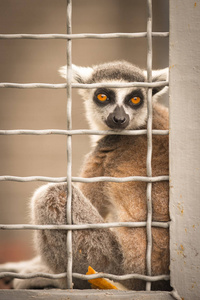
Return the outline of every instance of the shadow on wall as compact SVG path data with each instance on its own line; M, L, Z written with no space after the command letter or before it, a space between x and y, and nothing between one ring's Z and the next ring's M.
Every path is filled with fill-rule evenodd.
M66 63L66 40L0 40L1 50L0 63L1 67L0 82L12 82L23 83L34 82L57 83L63 82L57 71L59 67ZM0 136L0 175L30 176L35 175L60 177L66 175L66 137L60 136ZM32 90L0 89L1 96L0 107L0 129L66 129L66 90L52 90L36 89ZM146 0L141 0L103 0L99 1L87 0L78 0L73 2L72 29L74 33L98 33L121 32L135 32L146 31ZM20 0L16 2L12 0L0 1L0 33L66 33L66 1L42 0ZM146 64L146 39L78 40L74 40L72 51L73 63L84 66L119 59L124 59L145 68ZM35 188L42 184L38 182L23 183L11 182L0 182L0 223L11 224L29 222L29 200ZM31 241L30 232L5 231L0 233L0 263L9 260L27 259L33 255ZM168 1L153 0L154 23L153 31L168 31ZM73 175L77 176L84 156L90 149L88 137L73 137ZM153 38L153 68L162 68L168 66L168 39ZM72 116L74 129L83 128L88 128L84 115L83 106L76 92L73 90L73 109Z

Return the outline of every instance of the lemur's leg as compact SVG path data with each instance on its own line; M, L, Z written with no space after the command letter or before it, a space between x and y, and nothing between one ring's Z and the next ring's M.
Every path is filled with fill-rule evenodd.
M122 274L122 257L119 245L114 235L110 229L94 229L90 230L77 230L73 231L73 272L85 274L90 264L96 271L117 274ZM38 257L30 261L17 264L8 264L2 265L2 271L11 271L25 273L39 272L56 273L62 273L67 271L67 259L66 242L67 232L64 230L35 230L35 246L38 253ZM67 188L66 184L49 184L39 188L35 193L31 201L32 222L35 224L66 224L66 216ZM98 212L76 187L72 186L72 216L73 224L90 223L104 223ZM51 280L36 278L29 280L14 279L13 284L14 288L53 287L66 288L66 279ZM89 288L90 286L87 281L78 280L74 278L74 288Z
M120 248L115 236L110 229L93 229L91 230L77 230L72 232L73 250L73 272L85 274L90 264L96 271L117 274L122 274L122 257ZM67 184L49 184L38 189L33 197L32 204L32 220L34 224L66 224ZM37 230L35 233L35 241L36 247L42 259L51 270L56 273L66 272L67 268L67 259L66 242L67 232L64 230ZM86 199L78 188L72 186L72 220L73 224L90 223L103 223L103 219L88 199ZM87 281L78 280L74 278L75 287L80 288L86 288L90 286ZM60 280L61 287L66 288L66 279Z
M73 272L85 274L90 264L96 271L107 272L117 274L121 273L120 267L122 258L118 243L115 238L114 234L108 229L79 230L73 231ZM33 222L36 224L66 224L66 210L67 188L66 184L49 184L39 189L35 194L32 201ZM35 242L36 240L36 246L43 260L54 272L59 273L66 272L67 268L67 261L66 242L67 232L64 230L44 230L40 231L36 231ZM96 209L92 205L89 200L85 198L81 192L76 187L72 186L72 218L73 224L90 223L103 223L103 220ZM88 282L74 279L75 287L81 288L85 288L89 287ZM67 287L65 278L62 282L63 287Z

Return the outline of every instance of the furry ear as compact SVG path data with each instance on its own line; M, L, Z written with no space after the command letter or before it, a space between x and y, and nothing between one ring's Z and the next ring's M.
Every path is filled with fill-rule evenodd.
M168 81L169 77L169 69L167 68L159 70L153 70L152 73L152 82L161 81ZM156 87L152 89L152 94L153 96L158 93L160 94L158 95L160 95L166 92L168 88L169 87L163 86L165 87ZM144 74L147 79L147 71L143 71Z
M169 79L169 70L170 69L166 68L161 70L156 70L152 72L152 80L153 82L160 81L168 81ZM168 87L155 87L154 89L153 87L152 94L154 95L160 92L161 92L161 94L165 93L167 91Z
M83 67L77 66L73 64L72 65L72 82L75 83L87 83L87 81L91 78L93 71L93 69L89 67ZM67 66L64 66L59 69L59 73L61 76L62 77L66 79L67 77Z

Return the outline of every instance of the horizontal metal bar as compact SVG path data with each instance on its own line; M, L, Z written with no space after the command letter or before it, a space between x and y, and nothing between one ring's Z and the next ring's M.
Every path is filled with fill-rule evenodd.
M46 89L63 89L67 88L67 84L66 83L58 84L39 83L13 83L1 82L0 84L0 88L10 88L27 89L43 88Z
M151 177L139 176L121 177L110 177L102 176L102 177L84 178L76 177L72 177L72 181L75 182L91 183L94 182L117 182L121 183L131 181L137 181L150 182L167 181L169 180L169 176L163 176Z
M59 279L63 278L67 276L67 273L53 274L44 273L40 272L27 274L23 274L10 272L0 272L0 278L8 277L12 278L25 279L29 279L39 277L53 279Z
M119 227L126 227L131 228L146 227L147 223L148 222L115 222L111 223L103 223L91 224L87 224L57 225L38 225L20 224L16 224L12 225L8 224L0 224L0 230L45 230L43 229L50 230L75 230L96 229L114 228ZM169 222L152 222L152 226L154 227L165 228L169 228Z
M118 88L139 87L150 88L168 86L170 82L166 81L158 81L150 83L146 82L139 82L119 83L116 84L112 83L96 83L86 84L72 83L71 86L73 88L86 89L90 89L103 87L112 88ZM67 88L67 84L66 83L62 84L58 84L38 83L23 83L25 84L17 83L9 83L4 82L0 83L0 88L9 88L30 89L40 88L49 89L63 89Z
M52 182L56 183L63 182L67 182L67 177L54 177L36 176L26 176L28 177L12 176L7 175L5 176L0 176L0 181L9 181L26 182L38 181L47 182Z
M81 130L57 130L53 129L41 130L28 130L20 129L18 130L0 130L0 135L54 135L52 134L59 135L143 135L147 134L147 130L120 130L122 131L106 130L102 131L96 130L89 130L85 129ZM155 135L167 135L169 134L169 130L152 130L152 134Z
M113 33L95 34L91 33L75 34L0 34L0 39L39 39L37 40L44 39L83 39L87 38L90 39L101 39L122 38L140 38L147 37L147 32L141 32L137 33ZM169 36L169 32L152 32L152 36L155 37L167 37Z
M170 276L168 275L150 276L138 274L132 274L120 275L116 275L104 273L97 273L92 275L95 277L90 277L91 275L84 275L76 273L73 273L73 277L76 278L78 278L84 280L88 280L98 278L107 278L113 280L123 280L134 279L138 279L146 281L154 282L162 280L169 280L170 278Z
M138 274L137 274L116 275L104 273L100 272L102 273L98 273L90 275L85 275L77 273L73 273L72 276L79 279L85 280L89 280L99 278L107 278L113 280L119 280L121 281L131 279L138 279L146 281L154 282L162 280L169 280L171 276L167 275L149 276ZM10 272L3 272L1 273L0 274L0 278L8 277L12 278L25 279L29 279L39 277L53 279L59 279L63 278L67 276L67 273L53 274L44 273L40 272L27 274L23 274Z
M163 176L150 177L140 176L120 177L108 177L104 176L100 177L85 178L79 177L72 177L72 182L92 183L95 182L117 182L122 183L132 181L152 182L167 181L169 180L169 176L165 175ZM9 181L28 182L35 181L54 182L67 182L67 177L55 177L35 176L22 177L18 176L11 176L8 175L4 176L0 176L0 181Z

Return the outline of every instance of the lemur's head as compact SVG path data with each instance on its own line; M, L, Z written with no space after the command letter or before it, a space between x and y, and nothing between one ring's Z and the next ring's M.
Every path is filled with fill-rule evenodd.
M104 130L111 129L117 130L128 129L137 129L142 127L145 125L147 118L147 88L140 87L120 88L115 88L99 87L101 88L89 89L80 89L79 92L85 102L86 114L89 123L92 129ZM80 67L73 65L72 68L72 83L83 83L87 84L94 83L109 83L113 84L133 82L147 82L147 72L125 61L117 61L113 62L102 64L91 67ZM167 80L168 74L168 69L156 71L152 71L152 81L160 81ZM163 87L157 87L152 89L153 99L164 91ZM59 70L62 77L66 78L66 65Z

